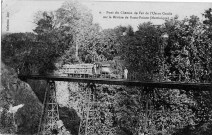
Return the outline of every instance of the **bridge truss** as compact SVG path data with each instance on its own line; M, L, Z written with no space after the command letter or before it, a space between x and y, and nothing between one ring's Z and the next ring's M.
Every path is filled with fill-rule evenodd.
M53 81L48 81L48 85L45 92L44 103L43 101L44 108L42 112L42 118L41 116L39 127L38 134L46 135L50 135L57 131L58 127L57 126L57 121L59 121L59 113L57 101L56 97L55 82Z

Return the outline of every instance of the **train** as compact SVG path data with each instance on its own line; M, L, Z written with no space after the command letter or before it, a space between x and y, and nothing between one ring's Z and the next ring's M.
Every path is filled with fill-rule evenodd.
M121 76L117 74L113 73L113 69L111 68L110 64L94 63L93 64L89 63L90 64L84 63L86 64L66 64L62 66L61 71L63 75L72 77L89 78L94 78L92 77L99 78L112 78L110 79L120 78Z

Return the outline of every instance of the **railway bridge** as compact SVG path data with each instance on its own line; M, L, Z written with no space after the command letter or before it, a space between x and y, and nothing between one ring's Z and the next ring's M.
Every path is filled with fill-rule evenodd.
M97 109L99 105L95 95L95 91L97 91L95 86L100 84L104 85L115 86L136 87L139 91L139 94L141 98L144 117L143 121L143 125L138 131L148 134L149 127L151 126L151 120L154 116L153 115L152 110L155 109L154 100L157 96L159 92L163 91L180 89L185 92L194 91L197 93L203 91L212 91L211 83L198 83L176 82L157 82L149 81L149 82L130 79L122 79L100 78L90 77L88 78L76 76L57 76L53 75L53 76L47 75L49 76L33 75L19 75L19 78L24 81L31 80L46 80L47 84L45 94L45 98L43 103L44 107L42 111L42 116L40 120L40 126L39 124L38 134L51 134L51 131L58 129L57 121L59 120L59 116L58 105L56 97L55 82L59 81L60 82L68 82L83 83L86 88L84 92L84 103L82 104L82 108L80 125L78 134L81 135L107 134L108 135L113 132L112 129L106 130L105 128L104 133L99 133L100 129L96 128L95 121L100 115ZM161 133L163 134L164 127L161 124ZM161 110L164 111L163 107Z

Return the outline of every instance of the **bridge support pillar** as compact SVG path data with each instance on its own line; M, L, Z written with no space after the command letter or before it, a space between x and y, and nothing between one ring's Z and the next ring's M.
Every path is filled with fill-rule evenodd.
M93 83L92 85L88 85L88 88L87 86L86 91L84 99L84 112L83 110L80 124L79 131L79 135L92 135L97 134L97 125L94 124L98 121L98 107L99 105L97 101L96 100L96 96L95 92L96 92L95 86Z
M140 97L139 101L143 104L141 105L142 110L140 119L142 119L142 123L141 121L140 125L138 132L139 135L139 133L148 134L152 134L151 132L151 128L152 128L154 119L153 117L154 109L154 105L155 91L150 88L145 86L146 87L142 87L141 86L140 91L139 95Z
M55 83L54 81L48 81L48 84L46 90L44 100L44 104L43 102L44 107L40 121L39 129L38 134L43 135L48 135L53 134L53 133L58 131L57 122L59 119L59 114L58 105L56 100L56 96Z

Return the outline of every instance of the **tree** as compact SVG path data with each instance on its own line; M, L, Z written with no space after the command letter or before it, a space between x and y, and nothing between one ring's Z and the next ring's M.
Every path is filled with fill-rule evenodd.
M82 41L81 41L82 43L80 47L79 48L79 56L82 61L83 62L87 63L91 63L95 62L100 61L103 59L100 54L99 55L97 51L100 44L100 33L101 27L97 24L93 24L89 26L88 25L87 29L84 29L84 36L82 37Z
M2 43L3 53L2 51L3 60L6 64L18 70L18 69L24 74L40 73L41 74L52 72L56 67L55 66L55 62L58 58L62 56L64 52L72 43L73 39L71 34L67 33L67 29L63 27L58 28L54 27L53 22L53 17L46 12L44 12L41 17L37 22L37 26L34 31L36 33L16 33L7 35L3 38Z
M42 66L41 65L39 73L44 73L49 70L51 71L55 69L54 63L57 59L57 58L61 57L68 48L72 45L73 39L72 35L69 33L68 32L69 29L65 27L62 26L58 27L55 24L54 20L54 16L52 12L49 13L45 12L44 11L42 18L39 19L37 23L37 27L34 30L34 31L37 35L37 43L39 48L35 48L40 51L36 53L35 52L35 56L38 56L39 61Z
M157 72L159 71L159 67L158 67L160 59L159 56L160 52L159 51L159 47L161 43L160 38L161 32L154 26L149 22L147 23L139 24L137 32L136 30L134 33L131 27L122 30L124 30L124 35L126 35L120 38L121 45L120 46L121 58L124 59L127 64L126 65L128 69L134 69L129 71L131 75L132 74L135 73L139 73L143 75L137 76L137 80L138 78L142 79L147 80L151 79L151 74L152 76L153 72ZM144 77L144 74L148 74L148 75Z
M181 21L175 18L166 22L165 27L169 35L168 44L165 50L165 57L167 57L166 61L169 66L169 74L173 74L174 72L181 75L183 79L179 81L186 81L186 72L187 74L187 82L204 82L208 81L207 78L209 79L209 76L205 77L204 76L211 72L211 42L210 35L208 27L200 21L198 17L194 16L189 17L191 18L186 18ZM211 101L208 99L211 99L211 92L202 92L191 91L186 94L190 98L195 102L196 106L190 106L192 113L195 117L193 130L185 127L184 129L190 132L184 134L207 134L211 132L210 128L205 131L204 126L207 125L210 127L211 119L210 115L211 111ZM183 133L179 131L179 134L183 134Z
M2 60L5 64L10 66L17 70L18 69L22 69L28 66L29 59L28 58L30 55L33 49L35 41L36 41L36 35L35 35L32 33L12 33L14 34L5 35L3 39L2 40ZM32 61L34 60L33 58Z
M206 9L204 13L203 14L203 15L205 18L206 19L202 22L205 24L205 30L206 28L205 35L209 38L210 38L211 41L212 39L212 10L210 7L207 11ZM209 68L212 69L212 58L211 60L212 56L212 49L211 44L208 49L208 51L211 53L208 54L210 59L208 60L210 63ZM212 79L212 73L210 70L211 77Z
M212 24L212 8L210 8L204 11L206 12L203 13L203 17L204 16L206 20L203 21L204 24L207 24L211 26Z
M68 28L69 28L69 32L73 35L73 41L74 46L71 46L75 48L75 56L78 62L80 60L78 56L78 52L80 47L83 47L86 40L85 39L86 36L85 36L89 31L90 25L92 25L93 18L90 10L77 1L75 0L71 0L73 1L65 2L55 13L55 24L60 26L64 26Z
M165 56L167 59L167 64L169 65L169 69L171 74L173 73L180 74L184 79L186 78L186 74L188 74L190 82L191 81L201 81L201 73L202 75L204 70L210 73L209 68L210 58L211 60L210 52L207 48L211 48L210 41L210 40L207 36L207 34L204 25L200 22L198 17L194 16L189 17L191 18L187 18L181 21L177 20L177 18L171 20L166 22L164 30L165 29L166 29L169 36L168 43L168 44L165 49ZM201 69L203 70L197 70L199 69L197 68Z

